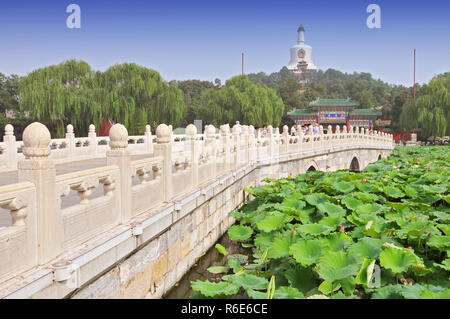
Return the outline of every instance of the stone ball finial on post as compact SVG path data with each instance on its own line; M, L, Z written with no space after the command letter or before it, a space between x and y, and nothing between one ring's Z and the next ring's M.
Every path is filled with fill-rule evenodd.
M112 150L119 149L123 149L128 147L128 132L125 126L121 124L117 123L110 128L109 134L110 144L109 142L110 147Z
M329 134L327 135L332 134L332 126L330 125L328 125L327 130L327 134Z
M241 130L242 128L241 132L243 135L247 135L249 133L248 130L248 125L242 125Z
M319 128L319 134L322 135L323 133L323 125L320 125Z
M96 133L96 129L94 124L90 124L89 127L89 133Z
M26 127L23 133L23 141L24 145L22 151L26 159L43 159L47 158L50 154L50 149L49 145L51 140L51 136L49 131L47 127L43 124L38 122L34 122Z
M13 125L9 124L8 123L5 127L5 135L10 136L14 135L14 129Z
M233 136L234 135L239 135L241 130L241 128L239 124L235 124L232 129Z
M286 125L284 125L283 128L283 133L284 135L288 135L289 133L289 127Z
M221 134L222 136L226 136L228 132L228 128L227 128L226 124L222 125L220 127Z
M72 124L68 124L66 127L66 133L69 134L73 134L74 132L74 128Z
M210 124L212 125L208 125L206 129L206 134L207 138L211 139L215 138L215 134L216 130L214 126L214 125Z
M268 135L272 135L273 133L273 129L272 125L269 125L267 128Z
M145 127L145 133L151 133L151 129L150 125L147 124Z
M193 124L189 124L186 128L185 133L189 140L194 140L196 136L197 132L197 127Z
M338 125L336 125L335 133L338 134L340 134L340 126Z
M159 124L156 130L157 142L159 144L161 144L170 143L171 139L170 140L171 132L170 127L165 124Z

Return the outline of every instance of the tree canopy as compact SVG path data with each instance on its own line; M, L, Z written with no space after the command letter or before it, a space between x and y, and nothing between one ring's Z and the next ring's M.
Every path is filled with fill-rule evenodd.
M424 138L431 136L437 136L441 137L450 135L450 72L434 77L429 83L418 87L415 101L411 98L405 102L401 113L400 120L402 128L406 130L410 130L414 128L421 128L420 135Z
M183 120L182 124L184 127L193 122L195 118L195 114L194 109L196 104L197 106L203 92L207 90L221 87L220 80L216 79L216 85L209 81L193 80L177 81L178 87L183 91L184 97L184 101L187 109L186 114Z
M286 68L268 75L263 72L230 78L223 86L218 78L214 82L197 80L165 82L158 72L132 63L126 63L113 66L103 72L93 70L86 62L71 60L60 64L38 69L21 78L16 75L6 76L0 73L0 126L12 123L19 138L25 126L33 121L40 121L49 127L53 137L64 137L66 124L73 124L77 135L87 135L89 124L94 124L98 127L103 118L124 124L131 134L142 134L147 123L154 129L161 123L171 123L174 127L189 125L195 118L217 126L224 123L233 123L238 120L245 124L279 126L291 122L285 114L296 108L307 108L310 102L318 98L351 98L360 102L360 108L382 108L383 118L392 120L391 131L410 131L415 128L420 131L421 137L450 135L450 72L437 76L425 85L417 85L417 100L412 100L412 88L387 84L380 80L373 79L370 73L356 73L350 74L331 69L311 73L312 79L304 88L293 73ZM10 118L5 116L6 109L14 117Z
M268 125L279 126L284 110L284 105L282 100L277 94L275 90L251 82L248 77L244 76L236 76L226 81L225 86L215 89L207 90L202 93L197 105L193 106L196 118L204 121L209 124L213 124L216 126L226 123L233 123L238 120L243 124L258 126Z
M104 72L93 71L89 65L82 61L71 60L60 64L36 70L24 77L20 81L20 95L19 102L21 110L29 110L31 117L36 119L47 125L53 134L63 137L66 124L72 124L77 132L81 134L86 134L90 124L99 125L103 118L124 124L128 129L130 134L142 134L147 123L154 127L160 123L173 123L174 127L180 123L185 112L185 108L182 91L178 89L176 83L169 84L162 79L158 72L133 64L127 63L113 66Z

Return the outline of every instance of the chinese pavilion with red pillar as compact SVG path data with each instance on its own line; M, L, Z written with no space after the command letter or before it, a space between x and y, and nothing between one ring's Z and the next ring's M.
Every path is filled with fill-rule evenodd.
M382 115L381 111L374 109L358 109L359 102L346 98L348 99L319 99L310 103L308 109L296 109L286 114L298 125L307 125L317 123L323 125L325 131L330 124L334 130L336 125L354 126L363 127L371 129L373 126L373 121Z

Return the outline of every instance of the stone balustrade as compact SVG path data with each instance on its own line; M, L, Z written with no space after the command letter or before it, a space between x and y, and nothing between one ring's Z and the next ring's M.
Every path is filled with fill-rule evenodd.
M129 136L126 127L116 123L110 130L109 137L97 137L92 124L87 138L75 138L72 125L68 125L66 139L51 139L50 132L43 124L34 122L23 131L23 142L16 142L12 126L6 125L4 142L0 144L2 167L12 168L17 165L19 183L0 187L0 207L10 212L13 220L12 225L0 229L0 284L38 265L51 264L62 254L75 249L90 239L119 225L131 224L137 216L168 202L180 203L184 195L209 183L239 168L260 163L269 163L282 157L311 152L326 152L336 148L349 148L391 150L394 146L392 135L355 127L337 127L334 134L329 126L325 134L322 125L318 134L314 135L311 128L307 135L290 136L287 125L281 130L269 126L265 136L255 136L255 127L236 124L232 128L227 124L220 126L220 133L216 134L216 128L212 125L207 126L204 134L198 134L195 125L188 125L185 135L173 137L171 128L163 123L156 128L156 138L152 136L148 125L144 136ZM58 175L55 170L55 163L69 160L93 158L106 155L107 166ZM132 161L130 155L138 153L149 154L148 158ZM71 194L75 201L65 202Z

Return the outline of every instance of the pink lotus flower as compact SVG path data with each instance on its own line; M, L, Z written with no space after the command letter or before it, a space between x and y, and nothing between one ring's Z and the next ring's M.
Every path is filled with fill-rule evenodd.
M367 179L365 178L361 181L366 182L367 182Z
M345 232L345 226L343 225L342 227L341 225L340 232Z
M412 246L409 246L408 249L412 250L413 249Z
M443 170L447 170L447 168L445 167L443 167Z
M346 247L347 246L343 245L343 249L346 249Z
M397 165L397 168L401 168L401 165Z

